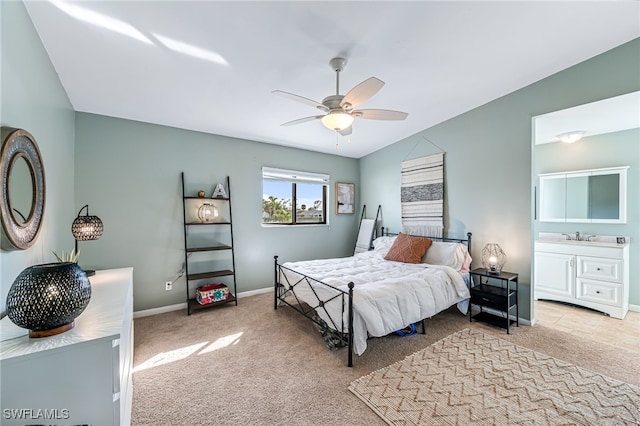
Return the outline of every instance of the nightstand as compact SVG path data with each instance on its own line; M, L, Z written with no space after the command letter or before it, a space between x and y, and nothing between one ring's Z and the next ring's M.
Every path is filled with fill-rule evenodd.
M518 302L518 274L503 271L499 274L491 273L484 268L476 268L470 272L470 290L471 296L469 308L469 315L470 323L473 319L504 328L510 333L510 326L515 323L519 327ZM477 305L480 309L480 313L472 314L472 305ZM512 309L515 309L515 321L509 318ZM483 308L487 308L498 313L492 313L484 310ZM498 315L503 312L504 316Z

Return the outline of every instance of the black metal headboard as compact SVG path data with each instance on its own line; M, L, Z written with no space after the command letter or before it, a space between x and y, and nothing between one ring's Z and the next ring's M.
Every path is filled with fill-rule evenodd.
M421 237L428 238L435 241L450 242L456 242L468 245L467 246L468 252L471 253L471 249L472 233L468 231L467 235L467 239L462 239L443 237L419 236ZM399 235L396 233L392 233L385 229L385 227L382 227L382 236L394 236Z

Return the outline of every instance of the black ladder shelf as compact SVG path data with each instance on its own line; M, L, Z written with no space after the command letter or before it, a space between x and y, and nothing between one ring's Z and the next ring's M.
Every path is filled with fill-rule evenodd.
M190 316L193 310L205 309L218 306L232 302L237 306L237 301L233 231L231 204L230 180L227 175L226 182L227 197L210 198L187 195L184 172L181 173L183 201L184 243L187 305L187 312ZM221 278L227 276L225 283L229 289L229 298L207 304L199 304L195 297L197 285L209 283L191 283L213 278ZM193 227L205 227L212 227L218 230L222 227L228 227L228 232L221 233L227 236L229 243L212 243L209 239L205 245L194 243L195 236L190 234ZM221 219L215 219L211 221L200 220L194 212L205 203L212 204L219 212ZM219 269L210 264L215 263L213 259L207 259L207 254L213 255L224 252L230 253L230 259L224 259L218 262L230 264L230 269ZM200 259L206 266L204 271L194 272L194 267L191 255L204 256L204 259ZM203 237L202 232L197 235Z

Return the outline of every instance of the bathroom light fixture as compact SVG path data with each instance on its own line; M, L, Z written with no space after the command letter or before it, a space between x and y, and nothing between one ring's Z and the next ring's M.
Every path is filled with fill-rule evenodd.
M497 243L487 243L481 252L482 258L482 266L486 269L488 273L499 275L500 274L505 263L506 263L507 257L505 253Z
M327 114L323 116L321 120L324 125L331 130L340 131L344 130L351 126L355 118L352 115L342 111L332 111Z
M75 253L78 253L78 241L98 240L102 236L104 227L100 217L89 215L88 209L88 205L81 208L76 218L73 222L71 227L72 233L75 239ZM91 276L95 274L95 270L85 270L87 276ZM84 209L86 209L86 216L81 215Z
M585 133L585 131L573 131L564 133L557 135L558 139L563 142L566 143L571 144L581 140Z

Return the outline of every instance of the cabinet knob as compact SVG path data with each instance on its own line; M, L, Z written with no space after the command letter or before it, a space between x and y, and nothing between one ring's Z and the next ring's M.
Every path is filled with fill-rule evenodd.
M600 291L598 290L597 289L596 294L600 294Z
M597 271L598 271L602 270L601 269L599 266L597 269L596 267Z

